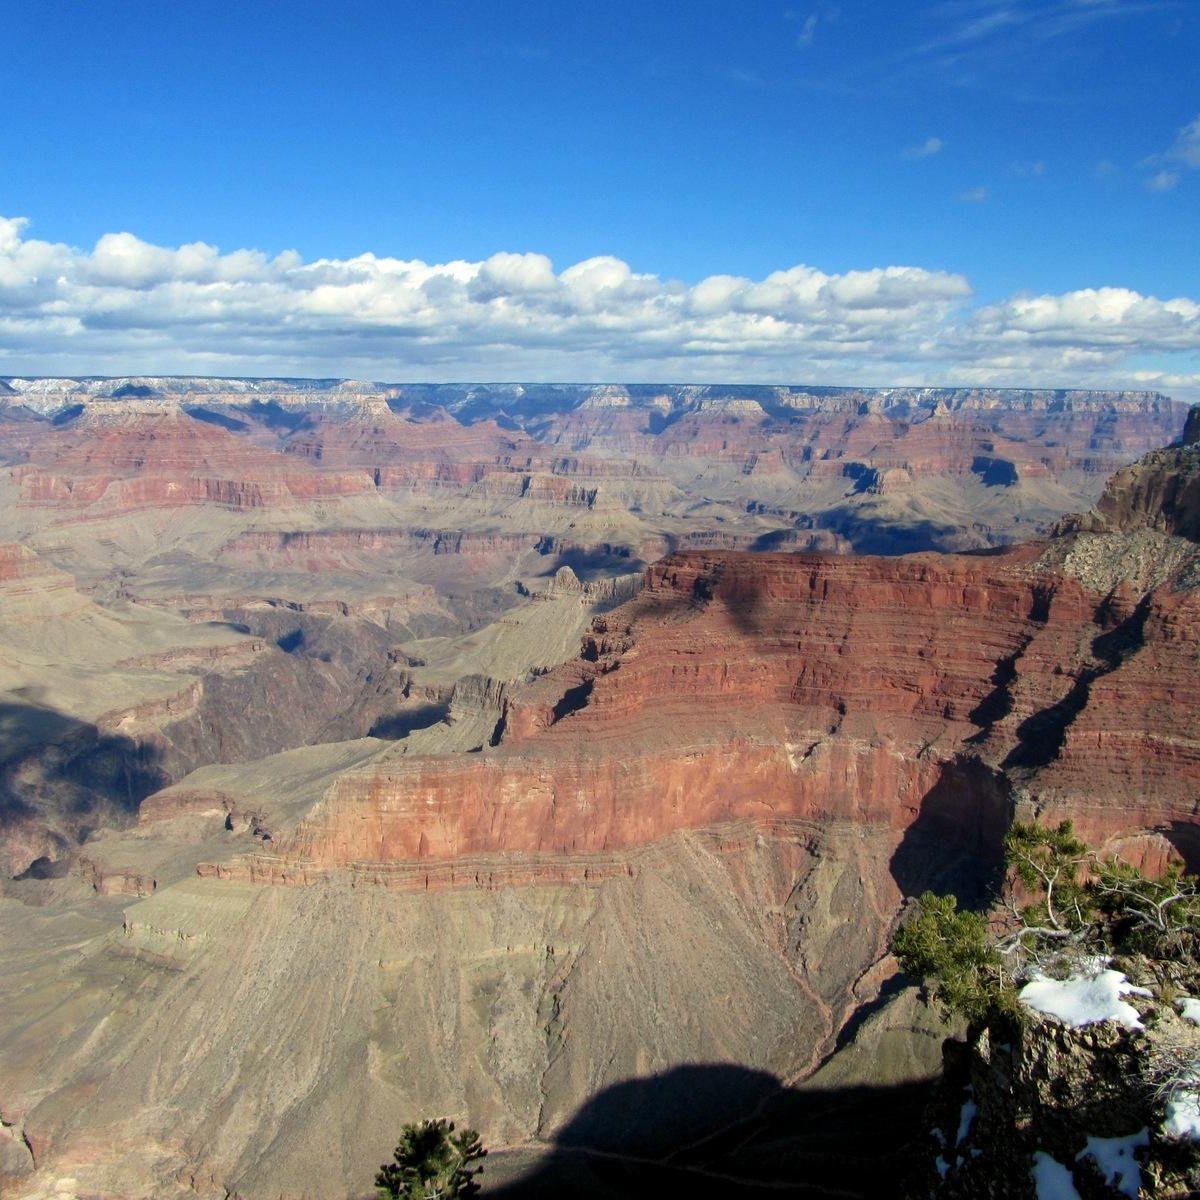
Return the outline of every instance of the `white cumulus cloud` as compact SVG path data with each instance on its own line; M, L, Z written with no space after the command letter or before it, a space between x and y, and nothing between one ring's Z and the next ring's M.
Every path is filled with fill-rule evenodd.
M162 248L126 232L106 234L88 251L29 237L26 220L0 217L0 361L11 374L179 373L345 375L395 380L484 379L647 380L1010 384L1016 386L1173 386L1187 392L1200 374L1200 307L1189 297L1162 300L1120 288L1085 289L1060 295L1023 296L973 309L971 285L960 273L892 265L829 274L809 265L786 266L759 279L718 273L691 284L637 271L616 256L597 256L558 270L544 254L499 252L482 261L433 264L366 253L351 258L304 260L293 251L270 257L254 250L222 251L204 242Z

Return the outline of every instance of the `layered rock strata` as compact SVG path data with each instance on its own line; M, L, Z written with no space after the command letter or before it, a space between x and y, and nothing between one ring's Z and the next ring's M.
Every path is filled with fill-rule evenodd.
M0 407L7 440L3 453L18 500L8 521L32 530L203 508L276 528L274 513L298 512L297 533L345 519L352 527L396 526L428 528L430 504L456 506L463 529L506 530L620 542L629 550L652 542L679 545L703 513L746 548L781 548L787 537L806 532L797 548L895 552L926 548L953 550L1010 541L1070 508L1092 503L1110 471L1179 433L1184 407L1156 394L893 389L518 387L373 387L361 383L152 379L122 381L14 380Z
M889 1193L894 1161L848 1179L825 1142L805 1145L806 1117L781 1122L754 1165L743 1153L767 1113L832 1113L861 1129L865 1113L888 1127L920 1111L906 1085L934 1071L940 1044L914 1012L890 1025L888 931L905 897L933 886L982 902L1000 867L1000 840L1012 812L1074 817L1093 841L1195 860L1197 594L1189 585L1196 547L1162 528L1122 532L1117 521L1004 553L859 559L692 549L653 566L639 595L597 618L571 661L526 680L478 666L481 647L504 664L509 634L546 669L556 659L555 606L580 617L586 586L558 569L524 607L445 653L414 641L393 658L386 630L364 631L398 694L426 670L451 674L472 753L443 753L430 725L391 747L369 738L288 751L260 764L205 768L147 801L136 828L91 839L73 874L9 884L0 900L0 1095L5 1186L22 1199L68 1189L117 1196L310 1198L357 1194L406 1119L452 1113L480 1129L489 1145L602 1160L646 1177L673 1164L702 1162L692 1181L836 1188L865 1197ZM244 617L283 673L276 691L233 672L224 712L246 711L250 734L225 726L230 742L294 718L305 683L336 667L353 676L353 646L319 642L312 615L284 606ZM774 398L689 396L689 410L732 431L795 402L807 419L833 400L771 391ZM627 398L613 392L588 418L629 435ZM1118 580L1147 537L1168 548L1155 567ZM674 1120L716 1095L703 1129ZM670 430L676 396L644 403ZM236 543L250 554L281 552L270 538ZM315 538L302 553L359 553ZM373 668L353 683L370 695L383 680ZM1117 400L1080 412L1098 426ZM790 469L763 454L764 478ZM404 752L427 736L432 754ZM1029 422L1048 412L1031 398Z
M143 404L112 411L90 409L72 423L47 431L36 447L37 461L12 468L22 504L77 509L92 505L117 512L208 503L235 509L254 509L371 491L376 485L366 472L317 470L289 461L274 450L261 448L227 430L192 417L175 405Z
M418 861L443 878L438 863L498 854L587 855L624 851L676 831L730 822L811 823L846 821L904 831L945 822L966 840L998 836L1017 797L1049 815L1074 815L1089 836L1103 838L1194 820L1200 760L1191 700L1200 631L1200 593L1162 589L1143 597L1095 594L1070 576L1047 576L1034 567L1038 546L1000 555L888 560L789 555L675 554L652 567L640 597L595 623L578 660L509 694L499 746L477 758L411 760L346 775L280 852L277 872ZM269 864L258 861L254 877L270 876Z

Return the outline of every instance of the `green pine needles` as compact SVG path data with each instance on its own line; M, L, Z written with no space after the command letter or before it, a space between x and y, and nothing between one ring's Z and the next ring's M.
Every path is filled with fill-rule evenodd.
M1086 845L1075 836L1071 822L1065 821L1053 828L1032 823L1013 822L1004 840L1005 859L1013 874L1033 900L1016 914L1024 935L1037 934L1055 939L1064 938L1088 925L1093 918L1095 907L1084 877L1085 870L1097 860Z
M917 901L914 912L893 935L892 948L904 972L922 980L945 1009L962 1015L975 1026L1019 1015L1016 982L1031 971L1069 972L1074 964L1119 952L1172 963L1172 971L1200 976L1200 882L1175 865L1155 880L1116 858L1102 859L1077 838L1068 820L1054 827L1014 821L1004 842L1008 875L1003 896L988 914L959 910L956 898L926 892Z
M487 1155L475 1130L468 1129L456 1134L454 1122L436 1118L404 1126L391 1163L381 1165L374 1182L381 1196L394 1200L447 1200L477 1195L479 1187L474 1178L483 1168L472 1164Z
M997 1014L997 1009L1011 1007L1001 979L1001 956L990 938L987 919L982 913L958 910L955 895L938 896L928 891L918 899L918 911L897 930L893 938L892 949L905 973L924 980L945 1009L961 1014L973 1023L989 1023Z

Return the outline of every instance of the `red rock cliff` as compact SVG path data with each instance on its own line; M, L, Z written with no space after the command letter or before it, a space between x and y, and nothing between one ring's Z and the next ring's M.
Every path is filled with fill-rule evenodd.
M509 702L502 744L480 755L400 761L345 775L285 849L285 860L320 867L514 853L563 855L611 852L647 843L677 829L743 820L761 823L851 821L905 829L936 804L943 820L1004 822L997 807L1015 788L1029 803L1076 816L1085 833L1100 838L1193 820L1200 765L1192 695L1200 622L1200 598L1185 592L1107 599L1060 575L1048 576L1033 568L1038 546L1000 555L854 559L805 555L678 554L654 566L640 597L597 622L577 661L526 687Z

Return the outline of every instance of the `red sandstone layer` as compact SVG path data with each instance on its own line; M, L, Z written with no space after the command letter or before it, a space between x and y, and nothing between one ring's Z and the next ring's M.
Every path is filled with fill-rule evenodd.
M324 868L419 862L430 866L482 855L590 855L629 850L677 830L748 821L856 822L906 829L936 800L968 826L1014 786L1054 814L1076 815L1084 834L1097 839L1195 820L1200 768L1193 693L1200 624L1200 599L1193 593L1155 593L1141 603L1091 594L1073 579L1043 576L1031 568L1038 546L999 555L855 559L801 555L679 554L654 566L640 597L597 622L578 660L518 691L508 703L503 744L480 755L403 760L346 774L276 858L257 859L252 876L284 879Z
M36 462L13 468L13 479L19 484L22 504L79 507L99 502L117 511L210 503L236 508L262 508L299 499L340 496L373 490L375 482L366 471L320 470L178 411L164 410L100 416L80 427L68 425L48 431L35 446Z

